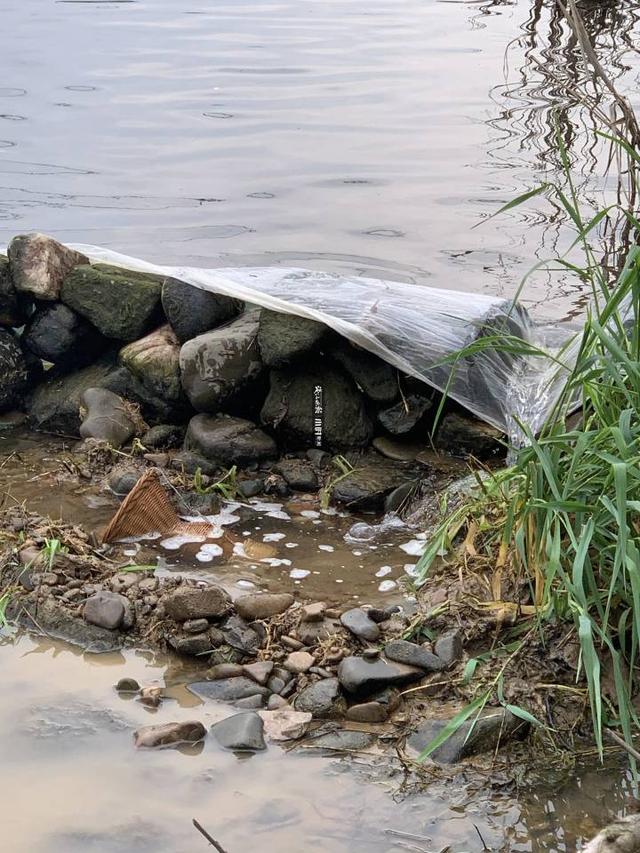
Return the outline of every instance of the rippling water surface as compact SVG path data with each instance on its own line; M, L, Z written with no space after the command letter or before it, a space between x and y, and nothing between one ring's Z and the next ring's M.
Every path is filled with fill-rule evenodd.
M542 201L471 229L501 205L553 171L551 106L561 108L560 127L575 156L576 175L602 170L602 155L593 148L590 122L564 84L582 76L578 50L561 23L552 0L322 0L238 0L204 4L188 0L4 0L0 98L0 243L18 232L39 229L65 240L92 242L158 261L215 265L271 263L351 271L463 290L512 294L539 252L546 254L567 241L559 214ZM585 19L611 73L625 91L634 91L636 79L637 2L582 2ZM540 274L528 282L524 297L542 316L561 317L581 302L581 284Z

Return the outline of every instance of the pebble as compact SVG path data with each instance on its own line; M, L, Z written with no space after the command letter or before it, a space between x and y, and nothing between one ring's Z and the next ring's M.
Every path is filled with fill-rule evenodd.
M261 661L245 665L243 668L244 673L261 685L266 685L273 670L274 665L272 661Z
M288 706L287 700L277 694L273 694L273 695L269 697L267 704L267 710L276 710L282 707Z
M375 701L351 706L346 713L346 718L351 721L359 722L376 723L385 722L388 718L388 709L383 705Z
M207 631L209 627L208 619L201 618L199 619L188 620L183 623L183 629L186 633L193 634L199 634Z
M277 741L286 741L299 739L305 735L312 720L312 714L296 711L286 704L279 708L260 712L265 725L265 733L270 740Z
M302 607L301 621L314 623L323 621L324 616L326 609L326 604L323 602L315 602Z
M460 631L455 629L440 636L436 642L434 650L436 655L440 658L445 666L449 667L461 659L464 653L462 637Z
M287 682L276 676L274 676L269 679L267 683L267 687L275 694L280 694L285 687Z
M284 634L281 638L281 643L288 648L295 650L299 650L303 648L304 644L297 639Z
M134 678L124 677L119 680L115 686L116 692L129 693L136 693L140 691L140 685Z
M442 660L427 649L414 643L403 640L392 640L384 646L385 655L389 659L404 664L419 667L428 672L435 672L444 669L444 664Z
M210 668L207 672L207 677L213 680L225 679L242 676L244 672L243 666L239 664L229 663L220 663Z
M342 625L358 638L372 642L380 639L380 630L377 624L369 617L365 611L359 608L354 608L342 614L340 621Z
M315 662L314 656L305 651L296 651L289 654L284 663L284 668L295 674L300 674L306 672L312 667Z
M371 692L391 684L403 684L422 679L425 672L419 668L391 661L387 661L380 658L374 661L369 661L359 657L351 656L344 659L340 664L338 670L338 676L340 683L344 689L351 693Z
M166 724L142 727L134 733L134 742L136 747L150 748L167 747L183 743L196 743L206 737L206 730L200 721L193 721L171 722Z
M340 716L344 706L344 701L340 702L341 697L339 680L334 677L318 681L306 687L298 694L294 702L295 710L308 713L317 718L328 718Z
M231 716L213 725L211 729L212 735L223 748L239 752L254 752L264 750L266 746L264 739L264 722L260 715L253 712L248 712Z
M235 600L234 604L236 611L240 616L248 621L266 619L284 612L294 603L294 599L292 595L287 593L250 593L239 597Z

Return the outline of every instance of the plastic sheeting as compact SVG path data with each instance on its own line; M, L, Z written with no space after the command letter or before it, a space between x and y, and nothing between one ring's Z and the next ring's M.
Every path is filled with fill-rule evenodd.
M462 293L403 283L291 268L227 268L209 269L161 266L94 246L76 243L73 247L90 257L92 261L174 277L199 288L237 298L280 312L289 313L321 321L358 346L372 352L405 373L447 393L469 411L517 439L517 421L525 422L536 432L560 392L564 379L551 359L511 354L491 348L454 360L455 354L481 337L507 333L538 346L558 349L566 336L555 333L550 341L548 331L536 327L523 307L508 300L482 294Z

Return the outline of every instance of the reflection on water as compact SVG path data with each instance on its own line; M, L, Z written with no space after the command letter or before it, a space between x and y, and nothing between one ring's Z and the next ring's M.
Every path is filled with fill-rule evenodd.
M572 150L577 173L590 172L601 155L593 143L589 118L576 104L571 85L586 75L577 48L561 19L555 0L428 0L329 0L320 4L290 0L246 0L200 5L194 0L119 2L63 2L7 0L2 11L6 33L0 103L0 243L20 230L40 229L67 240L93 242L158 261L200 264L292 263L475 291L512 294L542 245L545 253L566 241L564 217L541 201L472 229L506 201L554 172L551 107ZM638 1L581 2L581 9L609 72L625 91L633 91L637 69ZM558 318L581 301L581 283L539 275L528 282L524 297L539 313Z

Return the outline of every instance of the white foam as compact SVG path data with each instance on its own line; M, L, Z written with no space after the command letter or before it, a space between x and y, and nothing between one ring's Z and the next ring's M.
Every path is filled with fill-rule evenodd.
M272 542L279 541L284 538L285 538L285 534L280 532L276 532L272 533L268 533L263 536L263 542Z
M213 558L223 554L223 550L218 544L208 543L202 546L196 555L196 558L201 562L209 562L213 560Z
M299 547L299 543L291 542L289 542L285 544L285 547L290 549Z
M241 579L240 579L236 582L236 586L240 587L241 588L255 588L256 586L257 585L252 582L247 580Z
M411 577L417 577L417 564L405 564L403 568L405 573Z
M303 510L300 514L301 517L311 519L318 519L320 516L320 512L313 510Z
M421 556L425 549L426 545L425 541L421 541L417 539L413 539L406 543L400 544L399 548L406 553L411 556Z
M380 583L378 587L378 591L383 592L387 592L391 591L397 587L396 581L390 580L385 580Z
M322 544L321 544L317 546L319 550L327 552L334 552L335 549L334 546Z
M165 539L160 542L161 547L167 550L177 550L187 544L205 542L206 537L202 535L188 534L180 534Z
M271 567L288 566L292 565L292 561L287 559L281 558L273 558L268 557L260 559L260 562L267 564Z
M301 579L307 577L311 573L309 570L299 569L292 569L289 574L289 577L293 579Z
M384 577L392 572L392 567L390 566L383 566L375 573L376 577Z

